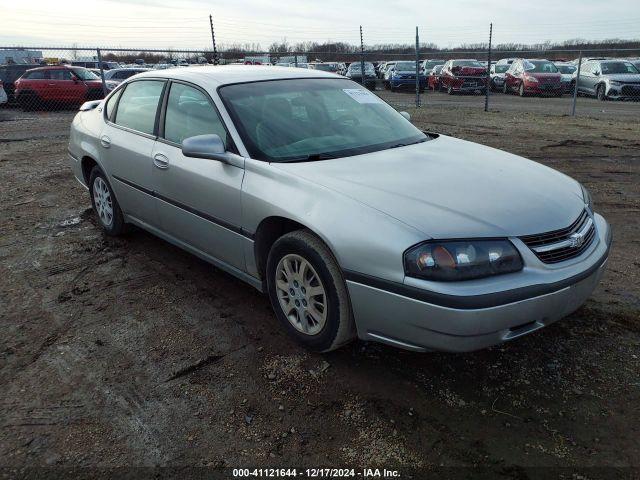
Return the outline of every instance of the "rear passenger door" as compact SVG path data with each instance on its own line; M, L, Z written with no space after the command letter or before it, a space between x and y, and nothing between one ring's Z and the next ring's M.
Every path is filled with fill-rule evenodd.
M125 215L146 225L157 228L159 226L152 174L152 153L156 138L160 101L167 81L154 79L131 81L121 93L112 96L106 106L107 121L100 138L100 157L106 170L119 203Z
M153 151L153 177L158 199L158 211L163 231L198 251L240 269L244 269L243 237L241 229L241 188L244 175L243 165L235 166L215 160L186 157L182 154L181 144L184 139L198 135L218 134L225 144L227 151L235 152L235 148L216 107L207 93L196 86L182 82L172 81L165 99L164 120L160 128L159 137Z

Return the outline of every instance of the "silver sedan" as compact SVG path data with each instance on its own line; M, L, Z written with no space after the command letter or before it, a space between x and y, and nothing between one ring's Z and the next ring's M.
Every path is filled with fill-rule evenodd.
M335 349L357 337L416 351L470 351L516 338L542 328L576 310L592 292L604 271L611 241L611 230L603 217L595 213L587 190L574 180L545 166L495 149L414 128L406 113L399 113L361 85L336 75L315 70L267 67L237 66L185 68L142 73L124 82L104 100L85 103L72 123L68 155L74 175L87 189L105 234L120 235L132 223L202 258L267 294L282 326L298 341L317 352Z

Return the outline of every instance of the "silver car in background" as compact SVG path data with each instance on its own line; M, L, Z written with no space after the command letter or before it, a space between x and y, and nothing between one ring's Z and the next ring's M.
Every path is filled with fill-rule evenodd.
M283 328L306 347L319 351L333 350L357 337L416 351L470 351L520 337L550 324L576 310L593 291L604 270L612 237L606 219L594 212L588 191L575 180L540 164L492 148L416 129L407 118L357 83L331 73L304 69L239 66L186 68L142 73L122 84L104 100L85 103L70 127L69 159L73 174L88 190L101 227L110 235L119 235L132 223L194 254L266 293Z
M582 64L580 75L578 82L578 93L593 96L602 101L617 99L633 99L640 100L640 72L631 62L624 60L591 60ZM574 82L577 77L577 70L574 76Z

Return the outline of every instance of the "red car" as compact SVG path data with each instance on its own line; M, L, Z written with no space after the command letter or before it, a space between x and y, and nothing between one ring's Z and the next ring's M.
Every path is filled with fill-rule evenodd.
M564 87L562 83L562 75L554 63L544 59L516 59L511 65L505 74L505 81L503 85L503 93L516 92L522 97L532 94L562 96L564 92Z
M51 66L31 69L25 72L15 83L15 97L20 105L25 109L33 109L42 107L46 104L58 105L69 104L79 104L89 100L100 99L104 97L102 82L100 78L85 68L64 66Z
M450 95L460 92L467 92L481 94L486 92L488 79L486 66L474 59L463 59L461 60L450 60L446 62L441 72L440 81L441 88L445 88Z

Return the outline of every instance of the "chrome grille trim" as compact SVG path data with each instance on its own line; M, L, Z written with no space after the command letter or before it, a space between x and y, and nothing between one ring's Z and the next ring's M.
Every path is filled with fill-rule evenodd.
M592 243L596 235L595 223L585 209L580 216L569 227L553 231L540 234L524 236L520 238L534 253L543 263L557 263L574 258L582 254Z

